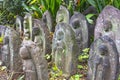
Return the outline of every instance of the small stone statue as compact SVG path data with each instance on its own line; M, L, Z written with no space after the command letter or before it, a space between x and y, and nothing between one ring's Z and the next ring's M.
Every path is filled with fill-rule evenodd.
M85 16L78 12L74 12L74 14L71 18L70 20L70 24L75 33L76 39L78 45L80 50L82 51L83 49L88 47L88 29L87 22L85 18Z
M42 21L46 24L49 30L49 32L53 32L53 22L52 17L49 11L48 10L46 11L45 12L42 17Z
M39 80L37 79L37 75L36 71L35 66L32 59L30 50L29 49L29 48L33 42L31 41L24 41L24 43L23 43L21 48L20 49L20 53L19 53L23 61L23 70L25 73L25 80Z
M69 24L69 16L70 18L69 12L66 7L65 7L61 5L60 8L57 13L56 20L57 24L61 22L63 22Z

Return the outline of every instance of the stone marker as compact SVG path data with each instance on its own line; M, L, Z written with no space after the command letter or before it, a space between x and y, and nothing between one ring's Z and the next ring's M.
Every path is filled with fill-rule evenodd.
M87 22L85 18L85 16L78 12L75 12L73 16L72 16L70 20L70 24L76 35L76 40L79 47L79 50L82 51L83 49L88 47L88 29Z
M57 13L56 18L56 22L58 23L63 22L69 24L69 19L70 15L69 12L66 7L65 7L61 5Z
M104 37L100 37L94 41L94 42L91 46L89 55L88 66L89 67L88 70L88 80L118 80L119 68L119 58L118 54L119 55L115 44L113 40L107 36L102 36Z
M75 73L76 71L77 66L77 62L79 51L78 45L77 45L75 37L75 34L71 27L66 23L59 23L56 27L53 38L52 51L53 61L55 61L55 65L61 70L64 72L62 73L66 75L66 77L70 76L70 75Z
M48 10L46 11L45 12L42 17L42 21L46 24L50 32L53 32L53 22L51 14Z

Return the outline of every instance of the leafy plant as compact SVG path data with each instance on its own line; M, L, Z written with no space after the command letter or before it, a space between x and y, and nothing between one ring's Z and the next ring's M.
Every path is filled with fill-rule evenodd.
M82 77L84 76L80 74L76 74L72 76L71 76L70 80L80 80L81 76Z
M58 78L60 77L63 78L63 72L60 69L58 69L58 67L53 63L52 69L50 73L51 76L50 76L50 80L55 80L55 79L58 79L59 80ZM60 79L61 80L61 79Z
M94 24L94 22L91 18L96 15L94 14L87 14L86 17L87 21L91 24Z
M62 0L29 0L25 3L23 3L23 5L26 11L27 10L29 12L33 13L33 16L38 18L42 17L42 14L47 10L49 10L51 13L53 17L55 17L57 12L57 10L58 10Z
M120 9L120 1L118 0L87 0L89 3L90 4L96 8L99 14L101 12L103 8L107 5L112 5L117 8Z
M0 11L0 24L4 25L7 24L14 24L15 20L15 16L18 15L23 15L23 11L24 13L22 5L22 1L26 1L24 0L4 0L3 5L3 7Z
M78 60L81 62L87 61L89 57L88 52L89 52L89 48L86 48L82 50L84 52L82 54L78 56Z

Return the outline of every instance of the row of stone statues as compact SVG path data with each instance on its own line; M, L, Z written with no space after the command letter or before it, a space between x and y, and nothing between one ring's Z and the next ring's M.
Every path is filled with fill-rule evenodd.
M27 13L24 18L17 16L15 30L11 28L2 26L0 26L0 34L5 36L4 37L4 38L2 46L0 50L1 53L0 56L1 59L9 69L15 71L20 72L22 69L25 73L25 80L49 80L48 65L46 60L45 57L46 54L52 55L52 60L55 64L65 75L65 77L69 77L77 72L78 58L84 48L87 48L89 43L89 27L86 19L84 15L78 12L74 12L74 13L71 17L69 13L69 12L64 6L60 6L60 8L57 13L56 18L56 25L54 28L52 18L49 12L50 11L46 11L43 16L42 19L33 19L30 13ZM113 7L109 6L107 6L102 12L99 16L96 23L94 35L95 35L94 40L90 48L88 64L88 75L87 79L90 80L116 80L118 79L119 69L119 38L119 23L120 19L118 15L120 14L119 10ZM50 38L52 30L53 31L54 31L53 37L52 39Z

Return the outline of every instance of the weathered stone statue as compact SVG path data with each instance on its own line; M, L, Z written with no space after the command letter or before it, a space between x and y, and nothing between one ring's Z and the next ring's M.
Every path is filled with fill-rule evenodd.
M9 41L9 37L7 36L5 36L3 41L3 45L1 49L2 60L1 58L2 62L6 63L5 64L5 67L6 65L9 70L10 66L10 50Z
M90 57L89 55L88 68L89 66L88 71L88 80L118 80L119 68L119 56L118 56L119 54L117 50L116 46L113 40L107 36L102 36L104 37L100 37L94 41L95 42L91 45L90 54L89 52Z
M72 28L66 23L59 23L56 27L53 38L52 51L53 61L55 61L55 66L56 64L58 68L64 72L62 73L67 75L66 77L70 76L70 75L75 73L76 72L77 62L77 58L79 53L79 49L77 43L76 44L75 34Z
M57 13L56 20L57 23L63 22L69 24L69 20L70 16L69 12L65 7L61 5L60 8Z
M39 46L42 52L41 53L41 54L44 58L46 54L51 54L51 49L52 51L51 46L52 40L49 38L50 36L49 30L48 29L46 25L46 23L45 25L42 21L35 19L33 20L34 24L32 25L34 25L33 29L32 33L33 31L34 40L33 40L35 43L36 44Z
M51 14L48 10L46 11L45 12L42 17L42 21L46 24L50 32L53 32L53 22Z
M17 16L16 19L15 25L16 23L15 27L16 31L18 31L20 35L21 39L23 35L23 18L21 16Z
M87 22L84 16L85 15L80 14L82 13L76 12L75 12L73 16L72 16L70 20L70 24L76 35L76 40L80 50L81 52L83 49L88 47L88 29Z
M20 70L20 72L22 67L21 64L22 64L21 61L19 54L19 50L21 42L20 38L19 33L18 33L13 29L9 29L9 39L10 53L10 57L11 59L10 60L11 64L10 62L11 66L10 65L11 69L12 70L16 71ZM6 32L6 34L7 34L7 33ZM17 62L17 63L16 64L16 62Z
M25 73L26 77L25 75L26 80L48 80L48 73L47 66L47 62L42 54L43 50L44 49L40 49L41 44L41 40L40 36L37 35L40 33L41 33L38 27L40 26L40 22L39 24L35 19L36 23L34 23L35 28L34 26L33 31L34 32L32 32L34 36L34 41L32 41L30 35L31 35L31 31L29 29L31 28L28 28L32 26L29 25L29 19L28 21L26 17L24 20L24 39L22 45L22 47L20 49L20 54L23 61L23 69ZM32 77L29 77L30 76Z
M117 47L118 52L120 53L120 49L119 51L120 47L120 37L119 33L120 27L120 18L119 13L120 15L120 10L117 9L111 6L106 6L101 13L98 18L96 23L95 30L95 38L94 36L95 40L100 37L106 35L110 37L115 43ZM119 56L120 58L120 55Z
M12 72L15 72L15 75L14 73L12 79L16 78L19 74L22 70L22 64L21 66L22 62L19 55L19 50L21 42L20 38L19 33L18 33L13 29L9 27L7 27L1 32L3 36L3 45L1 49L2 58L1 59L5 65L6 67L7 65L7 69ZM19 73L17 73L18 71Z
M33 61L31 55L31 51L30 51L32 43L33 45L34 43L30 40L25 40L27 41L24 40L22 44L22 48L21 46L20 51L19 53L22 59L23 63L23 70L25 73L25 80L38 80L37 77L37 73L34 62Z

